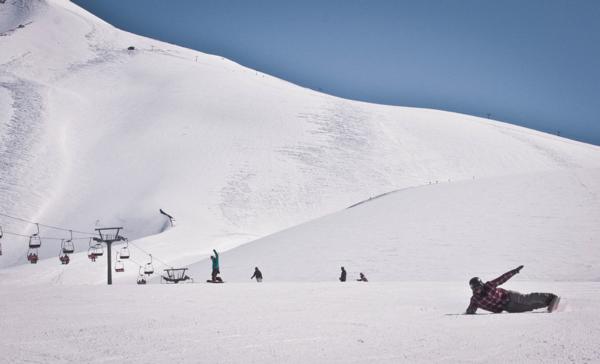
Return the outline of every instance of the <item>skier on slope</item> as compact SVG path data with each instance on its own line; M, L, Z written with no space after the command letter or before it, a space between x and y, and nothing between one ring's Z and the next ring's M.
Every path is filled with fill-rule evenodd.
M341 282L345 282L346 280L346 271L344 267L342 265L341 270L341 274L339 278L339 279Z
M257 268L259 267L255 267L255 269L254 273L250 279L256 278L257 283L263 282L262 281L262 277L263 279L262 272Z
M522 265L510 271L491 281L484 283L477 277L472 278L469 283L473 293L470 303L465 314L475 314L478 308L497 313L503 312L503 310L511 313L531 311L540 308L547 307L549 312L552 312L557 306L560 298L556 295L551 293L538 293L522 294L518 292L497 288L515 275L524 267Z
M214 282L222 282L222 279L216 275L220 274L219 265L219 256L216 250L213 249L214 254L215 255L210 257L212 262L212 266L211 281Z

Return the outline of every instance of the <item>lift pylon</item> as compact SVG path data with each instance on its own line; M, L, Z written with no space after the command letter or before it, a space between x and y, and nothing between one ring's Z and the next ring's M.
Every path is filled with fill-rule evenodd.
M119 235L119 232L124 228L120 227L113 227L109 228L101 228L95 229L98 233L100 237L94 237L93 240L101 244L104 243L107 247L107 284L112 286L112 275L111 250L113 242L121 241L127 239L124 237Z

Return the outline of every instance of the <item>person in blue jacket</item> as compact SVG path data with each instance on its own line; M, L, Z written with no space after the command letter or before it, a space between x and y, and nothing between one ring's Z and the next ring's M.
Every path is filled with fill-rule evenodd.
M219 256L216 250L213 249L214 255L215 256L211 256L212 266L211 280L214 282L222 282L222 279L217 275L220 274L219 265Z

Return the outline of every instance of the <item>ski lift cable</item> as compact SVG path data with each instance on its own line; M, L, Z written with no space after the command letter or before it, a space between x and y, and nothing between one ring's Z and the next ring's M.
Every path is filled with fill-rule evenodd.
M128 261L133 264L139 266L143 266L143 264L141 264L133 259L131 258L130 257Z
M15 233L7 231L4 231L4 234L16 236L26 238L30 238L31 236L32 235L27 235ZM40 239L47 240L65 240L65 238L63 236L62 238L56 237L48 237L40 236ZM73 240L87 240L90 238L88 237L83 237L79 238L73 238Z
M31 224L37 225L52 229L69 232L81 234L88 235L96 236L97 234L96 233L86 232L70 229L53 226L40 223L38 223L24 219L19 217L11 216L0 212L0 216L13 219L19 221L26 223Z
M167 267L171 267L172 266L168 264L163 261L152 254L153 259L157 261L163 265ZM151 254L146 251L135 244L131 242L128 243L133 246L147 255L150 256Z

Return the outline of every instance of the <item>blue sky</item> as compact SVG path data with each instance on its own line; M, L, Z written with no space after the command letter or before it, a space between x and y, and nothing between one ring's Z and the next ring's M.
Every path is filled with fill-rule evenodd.
M307 87L346 98L386 104L432 108L483 116L491 114L491 118L529 127L600 145L600 0L413 0L319 0L288 1L280 0L73 0L79 5L121 29L228 58L249 67Z

